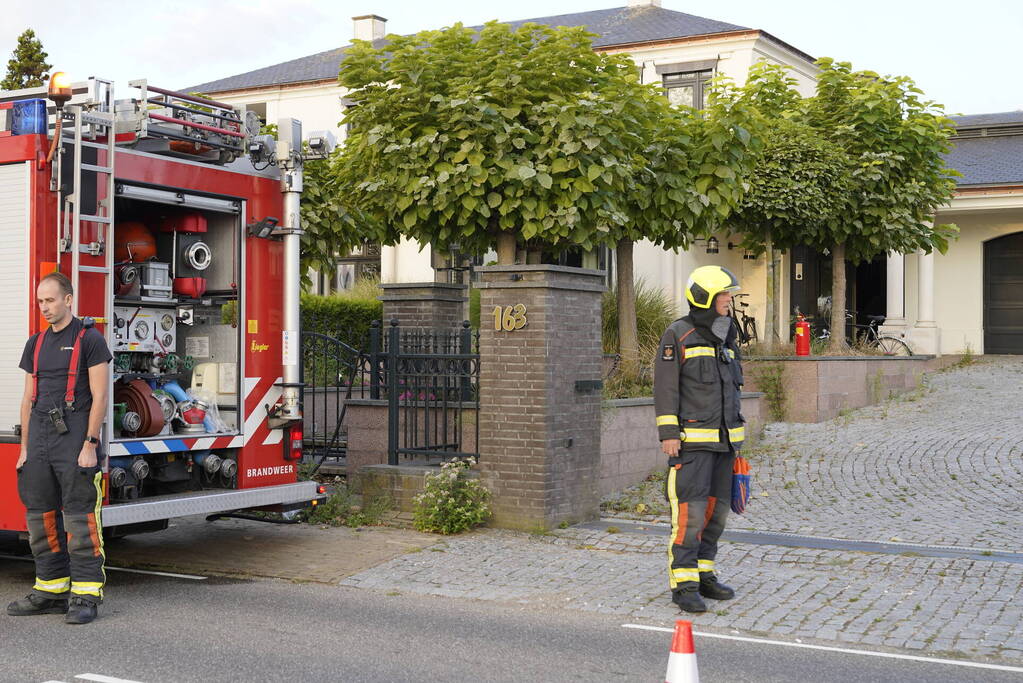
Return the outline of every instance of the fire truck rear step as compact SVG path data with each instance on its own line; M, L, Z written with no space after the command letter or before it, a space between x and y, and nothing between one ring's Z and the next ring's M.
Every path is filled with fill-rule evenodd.
M304 481L296 483L241 490L213 490L149 497L134 502L109 505L102 509L102 522L105 527L154 521L177 517L214 513L274 505L288 505L324 499L324 495L317 493L318 484L314 481Z

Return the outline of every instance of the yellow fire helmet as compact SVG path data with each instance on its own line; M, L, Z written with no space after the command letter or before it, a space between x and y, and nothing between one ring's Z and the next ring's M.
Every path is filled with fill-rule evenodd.
M703 309L709 309L716 295L722 292L733 292L740 289L739 282L735 275L726 268L714 265L696 268L689 277L686 289L686 297L691 306Z

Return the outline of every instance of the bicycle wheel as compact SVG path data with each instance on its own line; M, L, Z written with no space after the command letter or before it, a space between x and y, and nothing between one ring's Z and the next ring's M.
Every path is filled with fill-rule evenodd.
M758 337L755 319L753 318L747 318L744 322L744 330L748 339L752 342L758 341Z
M887 356L909 356L913 355L911 348L903 341L894 337L882 336L876 339L874 346L880 350Z

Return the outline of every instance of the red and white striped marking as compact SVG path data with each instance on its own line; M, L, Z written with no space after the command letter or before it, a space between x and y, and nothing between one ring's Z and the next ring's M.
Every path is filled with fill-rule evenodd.
M159 440L133 442L131 450L123 443L110 444L110 456L119 456L187 451L212 450L243 447L259 433L260 442L264 445L277 445L283 440L283 430L279 429L270 430L266 428L265 418L266 416L265 405L274 406L281 397L280 377L271 382L256 402L251 400L254 391L260 383L261 377L245 377L244 382L244 396L243 401L246 418L240 435L183 438L178 437ZM178 447L183 443L185 448Z

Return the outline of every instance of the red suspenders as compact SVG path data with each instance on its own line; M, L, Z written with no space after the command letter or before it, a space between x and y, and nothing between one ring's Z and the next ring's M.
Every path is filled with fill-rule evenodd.
M84 324L76 338L73 346L71 358L68 370L68 377L64 399L67 409L73 410L80 352L81 341L90 326ZM34 350L33 371L33 382L32 405L36 403L38 395L38 380L39 358L44 337L49 330L48 328L38 334Z

